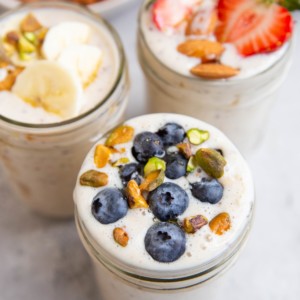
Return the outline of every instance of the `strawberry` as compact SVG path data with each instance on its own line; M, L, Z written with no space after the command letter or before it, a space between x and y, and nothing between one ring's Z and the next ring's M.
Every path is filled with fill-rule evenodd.
M261 53L265 53L273 51L279 48L288 40L292 33L293 29L293 18L287 9L275 3L264 4L262 0L219 0L217 5L218 17L220 22L215 31L216 36L219 42L226 43L231 43L235 45L239 53L244 56L248 56Z
M152 7L153 21L159 30L164 31L170 28L175 28L179 25L184 21L188 19L192 12L194 7L203 0L156 0Z

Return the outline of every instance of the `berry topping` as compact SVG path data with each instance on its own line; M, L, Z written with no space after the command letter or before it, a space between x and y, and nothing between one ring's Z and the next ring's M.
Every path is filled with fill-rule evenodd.
M172 183L168 182L162 184L156 189L150 193L148 199L150 207L153 213L159 220L164 221L175 219L185 211L188 205L189 199L187 194L179 185Z
M270 1L246 0L219 0L217 7L218 15L220 22L215 32L218 40L223 43L233 43L241 55L248 56L260 53L266 53L277 49L288 40L291 35L293 28L293 18L287 9L275 3L270 3Z
M92 214L100 223L104 224L108 224L113 223L124 217L127 214L128 208L127 200L126 199L121 192L121 191L115 188L106 188L101 191L94 197L92 205Z
M150 132L143 132L135 136L133 147L132 150L133 155L136 159L138 161L142 163L147 163L148 159L155 156L156 157L160 157L160 158L164 157L165 153L162 140L161 139L157 134Z
M153 21L159 30L164 31L174 28L187 19L191 12L190 8L186 5L180 0L157 0L153 5L152 9L153 17Z
M184 231L176 225L170 223L166 223L157 223L151 226L148 230L144 239L146 251L148 252L153 259L159 262L167 263L175 261L180 258L185 251L186 245L186 239Z
M182 155L179 153L170 153L172 154L168 154L165 159L166 159L167 165L165 174L167 178L172 179L176 179L186 175L187 164L188 162L186 158Z
M140 165L136 163L130 163L121 167L119 173L122 181L122 185L127 186L127 183L131 180L135 180L139 186L140 183L141 185L141 178L139 174L140 170Z
M168 123L166 124L158 130L157 135L162 139L164 146L168 147L169 146L175 145L181 143L185 137L185 131L182 126L179 125L175 123Z
M198 182L191 184L192 188L191 191L194 197L201 201L202 202L208 202L211 204L215 204L219 202L222 199L223 195L223 191L224 189L222 185L215 179L201 178L203 179L199 182Z

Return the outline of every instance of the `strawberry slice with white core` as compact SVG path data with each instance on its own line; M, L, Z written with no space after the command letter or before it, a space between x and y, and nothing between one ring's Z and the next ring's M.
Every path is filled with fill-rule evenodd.
M226 43L230 43L234 44L241 55L246 56L263 53L267 53L275 50L282 46L291 36L293 29L293 19L288 10L275 3L267 4L262 0L219 0L217 5L218 17L220 22L215 33L219 42Z
M152 10L153 8L153 20L158 29L162 31L166 31L170 28L174 28L184 21L189 16L191 12L189 6L185 5L181 0L157 0L153 5Z

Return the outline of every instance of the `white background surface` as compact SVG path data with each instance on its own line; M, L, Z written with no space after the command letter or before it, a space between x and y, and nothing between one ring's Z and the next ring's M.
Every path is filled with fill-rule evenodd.
M230 279L222 292L221 300L298 300L300 296L300 150L300 39L298 35L297 42L298 46L294 54L294 61L287 80L281 90L280 98L273 111L266 139L259 152L255 154L250 163L256 185L257 196L256 219L249 241L237 264L229 272ZM3 180L0 173L0 300L97 300L97 296L90 262L77 236L73 221L57 222L43 219L33 214L14 197ZM124 11L121 16L114 16L112 22L122 37L128 57L132 81L132 91L127 113L127 118L146 112L143 77L136 58L135 43L137 5L133 5L130 11Z

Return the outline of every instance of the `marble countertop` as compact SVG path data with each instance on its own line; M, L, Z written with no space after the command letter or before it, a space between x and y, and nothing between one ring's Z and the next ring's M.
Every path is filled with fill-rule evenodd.
M236 264L229 272L230 281L223 287L221 299L240 300L294 300L299 299L300 291L300 199L300 154L300 116L299 84L300 72L300 36L298 35L296 43L298 47L294 53L294 61L289 75L280 92L280 98L273 110L266 138L260 150L249 161L252 169L256 186L257 201L255 222L248 244ZM49 221L33 214L17 200L7 186L0 172L0 300L50 300L54 299L91 300L98 300L90 261L78 238L73 221ZM135 43L137 5L133 5L130 11L124 11L122 16L116 16L111 20L123 39L129 61L132 83L132 90L127 117L145 113L143 77L136 58Z

